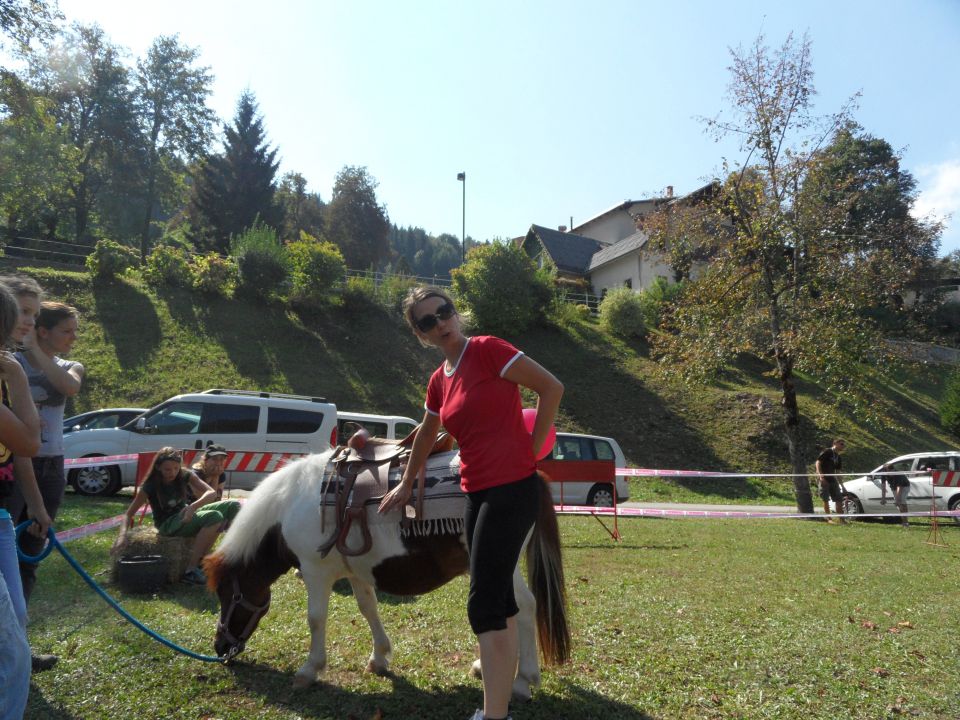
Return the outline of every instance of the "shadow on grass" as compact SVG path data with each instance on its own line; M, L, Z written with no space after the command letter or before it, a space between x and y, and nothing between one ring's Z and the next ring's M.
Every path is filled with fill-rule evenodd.
M416 603L421 596L399 596L377 590L376 593L377 602L389 605L403 605ZM353 597L352 587L347 579L340 579L335 582L332 589L337 594L344 597Z
M672 409L670 399L659 395L626 367L645 351L640 340L618 347L605 335L589 325L580 324L567 331L546 327L536 328L513 341L532 358L553 372L566 385L563 407L575 407L580 412L561 428L576 431L588 427L592 433L617 439L629 461L643 467L665 468L674 467L677 457L690 458L691 467L724 468L725 464L714 452L701 434ZM706 489L701 482L691 482L686 486L691 492L707 494L730 491L740 497L750 497L754 490L746 483Z
M24 720L75 720L78 716L67 711L50 703L43 693L35 684L31 682L28 705L24 715Z
M114 348L120 365L125 370L145 364L161 342L161 329L154 305L150 297L128 283L119 280L113 283L96 282L91 285L97 314L107 340Z
M461 685L430 691L417 687L395 672L386 674L393 686L391 692L346 690L332 683L320 682L301 690L291 690L292 675L265 666L237 663L228 666L238 685L276 707L305 718L358 718L391 717L427 720L467 717L473 708L482 707L483 697L480 685ZM515 708L515 713L530 717L557 718L617 718L621 720L653 720L653 716L641 710L607 698L583 687L570 685L562 697L536 691L530 704Z
M221 346L238 372L251 380L252 385L265 390L287 390L298 394L327 397L341 408L408 415L419 410L430 368L439 363L439 358L426 362L429 351L419 347L410 334L399 327L397 319L374 304L351 310L336 308L321 311L296 313L286 306L245 298L203 298L185 290L165 289L161 295L175 321L196 331L200 328ZM286 387L270 387L277 377L281 377Z

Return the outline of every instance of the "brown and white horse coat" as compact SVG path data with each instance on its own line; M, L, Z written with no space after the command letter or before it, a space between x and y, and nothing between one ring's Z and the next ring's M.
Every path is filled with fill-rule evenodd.
M222 607L215 640L216 654L230 658L239 653L269 607L271 584L292 567L299 567L308 592L308 622L312 634L309 655L294 677L294 686L305 686L315 681L326 665L325 633L330 594L337 579L348 578L360 611L370 627L374 644L366 669L379 673L387 672L392 648L378 613L376 591L405 596L430 592L469 570L462 518L463 497L459 490L454 456L434 458L429 467L440 471L428 473L424 520L401 529L399 510L380 517L373 502L369 507L369 530L373 541L370 551L361 556L345 557L334 548L323 558L318 549L333 527L332 506L323 504L330 473L328 453L305 458L277 471L258 485L226 534L218 550L205 561L209 587L218 594ZM542 489L540 515L526 546L532 593L517 566L514 572L514 589L518 605L519 657L513 692L516 699L528 699L540 676L536 639L547 662L565 662L569 650L558 530L548 487ZM326 515L325 529L321 528L320 508ZM480 674L479 660L474 663L473 673Z

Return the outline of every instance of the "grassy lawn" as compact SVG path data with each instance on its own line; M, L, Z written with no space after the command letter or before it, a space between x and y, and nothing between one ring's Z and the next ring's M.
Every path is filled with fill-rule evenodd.
M623 542L614 545L591 518L561 518L575 657L566 667L547 669L530 705L514 708L515 719L560 718L955 718L960 714L954 602L960 594L960 528L945 527L946 549L925 545L929 528L863 523L840 526L795 521L623 520ZM95 596L58 555L45 560L32 607L31 640L38 651L59 653L61 661L54 670L34 677L27 719L221 718L466 718L481 702L480 684L466 676L476 648L464 612L466 584L462 578L419 600L383 596L380 611L394 644L393 676L382 678L362 672L371 647L369 633L350 596L333 595L328 635L329 667L323 683L295 693L291 688L292 674L303 661L308 645L304 587L291 573L277 582L271 611L234 667L202 663L176 655L131 627ZM126 596L111 588L131 613L174 640L202 653L210 653L218 605L202 589L175 585L154 596ZM68 550L91 572L106 583L111 532L67 544ZM120 512L127 498L92 501L68 494L61 528Z

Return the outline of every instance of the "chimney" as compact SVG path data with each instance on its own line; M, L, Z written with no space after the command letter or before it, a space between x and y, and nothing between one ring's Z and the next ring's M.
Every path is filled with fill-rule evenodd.
M568 232L567 231L567 226L565 225L559 225L558 227L558 231L562 233Z
M666 185L666 198L673 198L674 193L674 189L672 185L668 185L667 187Z

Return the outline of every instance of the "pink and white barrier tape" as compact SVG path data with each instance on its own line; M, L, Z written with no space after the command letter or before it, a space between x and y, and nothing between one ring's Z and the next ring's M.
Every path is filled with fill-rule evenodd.
M639 468L615 468L615 474L621 476L648 477L680 477L703 478L786 478L816 476L815 472L802 474L786 473L743 473L685 470ZM912 476L929 474L929 471L913 471L891 472L877 472L831 473L833 477L862 477L867 476L878 477L886 475L903 475ZM960 472L952 474L960 476Z
M64 460L64 465L68 467L75 467L98 466L106 464L120 464L130 462L137 462L139 455L135 453L118 455L81 458L68 458Z
M618 506L615 513L613 507L600 507L559 505L555 507L557 514L572 515L604 515L624 517L694 518L745 519L804 519L811 518L824 519L828 518L857 519L873 518L930 517L934 516L948 518L960 517L960 510L931 512L927 511L885 514L827 515L819 513L793 513L750 511L723 511L641 508Z

